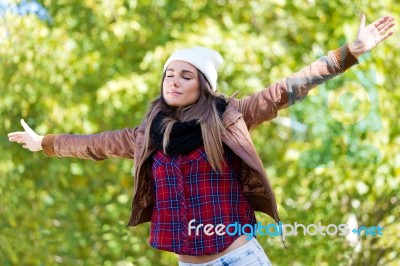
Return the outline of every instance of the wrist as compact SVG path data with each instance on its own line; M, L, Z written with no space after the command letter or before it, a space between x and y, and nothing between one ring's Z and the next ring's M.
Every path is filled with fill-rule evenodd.
M357 58L363 54L363 48L359 45L357 41L354 42L349 44L348 47L351 54Z
M43 140L44 136L38 136L37 141L36 139L37 145L37 147L38 151L43 150L42 145Z

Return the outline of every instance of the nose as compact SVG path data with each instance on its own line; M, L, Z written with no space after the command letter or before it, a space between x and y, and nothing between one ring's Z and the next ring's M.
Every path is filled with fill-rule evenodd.
M178 79L176 77L172 77L174 78L171 78L170 82L170 86L173 87L178 87L179 83L178 84Z

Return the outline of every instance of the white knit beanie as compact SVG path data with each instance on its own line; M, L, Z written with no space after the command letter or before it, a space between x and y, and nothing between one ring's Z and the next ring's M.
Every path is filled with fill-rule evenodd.
M219 67L223 62L223 58L217 51L210 49L202 47L193 47L195 48L184 49L178 50L169 57L164 65L164 72L172 61L179 60L184 61L191 64L201 71L204 74L212 89L215 93L217 86L217 80L218 76L217 71Z

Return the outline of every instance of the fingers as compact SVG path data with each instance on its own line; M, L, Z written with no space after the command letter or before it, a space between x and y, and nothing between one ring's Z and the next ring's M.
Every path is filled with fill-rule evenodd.
M392 22L394 21L394 18L386 20L376 27L379 31L389 26L391 27L392 26L396 23Z
M369 29L374 30L371 28L375 28L379 34L380 35L376 41L379 43L386 39L392 35L393 35L393 31L389 31L395 24L394 20L395 18L389 15L388 15L380 18L368 26L368 27L372 27Z
M382 23L391 17L392 16L387 16L389 15L385 16L384 16L378 19L374 22L373 23L374 26L377 27Z
M8 136L8 138L16 137L20 137L24 135L25 133L26 132L22 132L18 131L19 132L14 132L10 133L6 136Z
M387 31L395 25L395 23L393 22L389 23L387 23L381 27L379 28L378 29L379 33L382 34L386 33L386 31Z
M33 131L29 126L24 120L25 119L21 119L21 121L20 121L22 126L26 132L32 132Z
M364 28L365 26L366 18L365 14L363 14L361 15L360 28Z
M7 135L10 142L15 142L19 144L26 144L26 132L12 132Z
M27 133L23 132L12 132L14 133L10 133L6 136L8 136L10 142L16 142L20 144L23 143L25 143L25 134Z
M12 142L16 142L20 144L23 143L25 143L25 140L22 138L17 137L13 138L10 138L9 141Z
M385 40L386 39L390 36L393 35L393 32L390 32L386 34L382 37L381 41Z
M379 30L383 28L389 23L391 23L394 19L394 17L390 16L386 16L379 18L379 19L372 23L375 27Z
M394 21L394 18L392 17L388 17L385 21L380 24L377 28L380 35L380 42L386 39L392 35L393 35L393 31L388 31L396 24L392 21Z
M26 142L24 138L10 138L9 141L12 142L17 142L19 144L25 144Z

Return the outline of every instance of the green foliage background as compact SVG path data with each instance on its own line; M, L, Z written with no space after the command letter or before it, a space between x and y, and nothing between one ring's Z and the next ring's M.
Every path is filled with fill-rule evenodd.
M182 1L170 0L148 1L44 0L43 4L53 19L46 23L34 15L19 16L10 12L0 18L0 246L0 265L177 265L175 254L153 250L148 244L149 224L127 229L133 186L131 174L132 161L113 159L97 162L66 158L48 158L42 153L32 153L7 140L7 133L22 129L18 121L23 117L39 134L54 133L73 133L86 134L139 125L150 101L158 94L164 60L177 48L200 45L218 49L226 60L220 72L219 90L228 96L239 89L241 98L300 69L324 54L355 38L361 12L365 12L368 23L389 12L399 20L400 3L396 1L350 0L293 0L256 1L252 0ZM284 249L278 237L258 237L274 265L399 265L399 240L400 126L399 122L400 82L399 34L397 29L394 37L360 59L361 64L316 89L302 103L281 112L278 118L254 130L252 135L276 194L282 219L286 223L312 223L333 224L348 223L353 216L361 226L381 225L384 235L379 237L364 236L355 244L342 236L293 236L287 238L288 249ZM304 124L308 129L303 133L285 125L288 119ZM257 214L263 224L273 221L265 215ZM356 93L337 94L349 88L356 88ZM364 91L370 96L366 101L359 100ZM332 99L339 102L331 106Z

